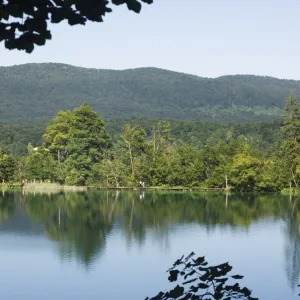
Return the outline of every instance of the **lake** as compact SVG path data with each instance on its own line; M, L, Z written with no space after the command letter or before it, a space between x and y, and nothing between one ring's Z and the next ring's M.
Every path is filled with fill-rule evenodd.
M76 300L89 299L119 299L132 300L143 299L147 296L155 296L159 291L170 289L173 285L168 283L166 270L180 257L193 251L199 256L205 255L209 263L214 264L229 262L233 267L233 273L245 275L240 284L253 290L253 296L268 300L299 299L297 285L300 281L300 198L275 195L231 195L227 197L221 193L196 193L93 191L89 192L46 194L23 194L19 192L7 192L0 195L0 299L12 300L21 299L39 300L68 299Z

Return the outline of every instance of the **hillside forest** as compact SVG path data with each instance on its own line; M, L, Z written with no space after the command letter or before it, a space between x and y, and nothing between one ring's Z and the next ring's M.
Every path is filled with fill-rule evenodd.
M89 105L106 120L132 118L190 120L201 120L219 122L233 122L270 121L277 120L281 117L285 97L291 92L296 96L300 97L300 81L281 79L263 76L245 75L231 75L214 78L207 78L155 68L143 68L123 70L103 70L83 68L57 63L45 63L43 64L29 64L6 67L0 67L0 97L1 101L0 124L4 125L19 124L25 125L29 122L44 124L54 117L58 110L72 110L82 104L84 100L88 100Z
M282 121L269 123L219 124L207 124L199 122L187 122L159 120L139 122L138 118L129 123L116 122L109 125L114 129L109 131L103 119L86 103L72 110L59 111L45 128L39 146L28 143L27 153L21 155L4 146L0 153L0 175L4 184L9 181L38 180L56 182L69 185L92 185L118 187L125 186L137 186L141 180L148 186L218 187L244 191L280 191L290 187L297 189L300 183L300 104L296 96L291 94L286 98ZM29 137L24 137L26 142Z

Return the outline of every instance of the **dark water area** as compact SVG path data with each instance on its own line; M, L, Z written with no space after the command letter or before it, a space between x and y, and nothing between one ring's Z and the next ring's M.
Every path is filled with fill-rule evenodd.
M20 192L0 194L0 299L10 300L25 299L35 300L70 299L74 300L91 299L126 299L135 300L156 295L159 291L170 289L173 285L168 282L166 270L180 257L193 251L198 255L205 255L208 262L214 264L229 262L233 267L234 272L245 276L241 284L253 290L253 296L269 300L284 299L289 300L298 299L300 276L300 198L296 197L291 198L278 195L231 195L227 197L221 193L122 192L111 191L94 191L88 192L24 195Z

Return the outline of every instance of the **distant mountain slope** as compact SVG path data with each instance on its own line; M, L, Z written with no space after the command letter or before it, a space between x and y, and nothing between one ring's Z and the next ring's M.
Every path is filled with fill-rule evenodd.
M205 78L154 68L144 68L120 71L88 69L66 65L49 63L50 64L29 64L10 67L0 67L0 123L4 124L48 121L58 110L72 109L86 101L106 119L135 116L153 118L200 119L220 121L239 121L272 119L280 115L285 98L292 90L296 95L300 95L300 81L275 79L276 78L247 75L225 76L214 79Z

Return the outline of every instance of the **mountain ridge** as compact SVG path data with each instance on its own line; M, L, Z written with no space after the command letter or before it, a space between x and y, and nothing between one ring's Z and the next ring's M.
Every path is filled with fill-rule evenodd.
M140 117L160 119L165 118L169 119L192 120L231 121L241 122L248 121L264 121L279 118L284 104L284 100L290 92L300 95L300 81L291 79L279 79L271 76L247 75L225 75L215 78L202 77L194 75L152 67L147 67L122 70L99 69L78 67L66 64L54 63L32 63L5 67L0 67L0 97L1 101L0 116L0 124L21 124L31 122L46 122L54 116L58 110L72 109L86 101L106 119L134 117Z
M45 66L49 65L64 66L78 69L100 71L112 71L121 72L126 71L145 70L143 69L149 70L153 69L154 70L158 70L174 73L196 77L203 79L220 79L226 77L239 77L237 76L246 77L257 77L270 79L274 79L284 81L300 82L300 80L289 78L282 78L274 76L268 75L263 75L246 73L244 74L240 73L230 74L226 74L214 77L202 76L190 73L168 69L152 66L148 66L120 69L98 68L78 66L70 64L65 63L53 62L30 62L32 63L27 63L5 66L0 65L0 69L3 68L13 68L17 67L18 68L24 66L24 67L29 66Z

